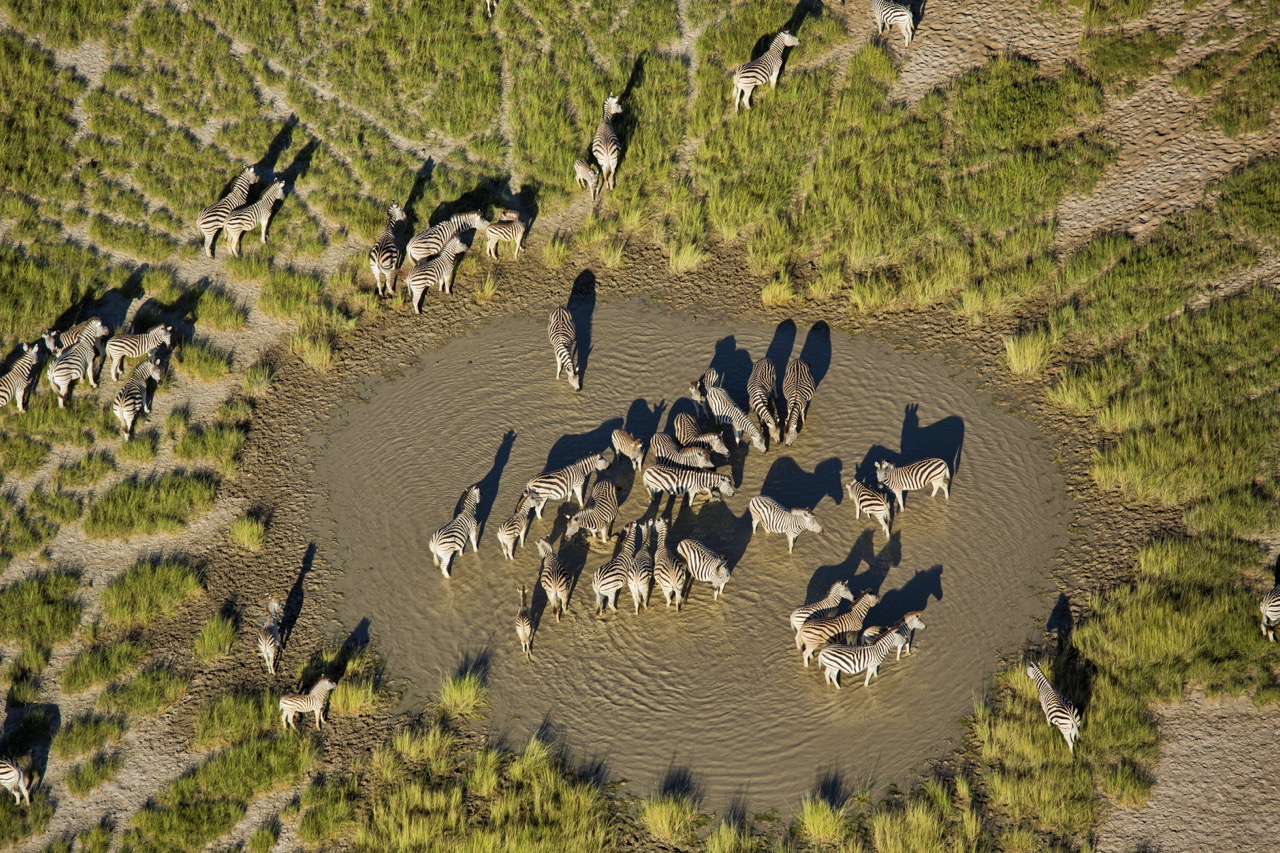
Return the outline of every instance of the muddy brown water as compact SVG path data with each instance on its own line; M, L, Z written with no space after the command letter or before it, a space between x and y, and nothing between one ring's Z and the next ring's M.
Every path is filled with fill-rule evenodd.
M504 318L427 353L397 374L372 378L334 421L315 465L313 516L321 555L341 569L339 617L348 626L366 619L393 675L407 679L406 702L418 703L464 660L480 660L492 689L491 728L515 745L537 732L559 738L577 758L644 796L665 786L695 787L712 809L743 798L752 809L791 811L822 776L850 785L904 783L949 748L1001 654L1040 634L1054 600L1049 576L1055 549L1064 545L1071 512L1047 446L1033 425L999 408L970 375L937 357L899 353L866 336L782 323L776 329L727 319L695 318L640 301L574 305L586 354L581 394L556 379L543 316ZM617 425L646 438L692 407L687 384L711 363L726 375L725 386L743 403L750 364L768 354L781 370L790 356L810 361L819 384L807 424L794 445L733 458L737 495L679 511L671 542L692 534L731 558L732 578L719 602L706 585L695 585L682 613L653 604L636 616L623 589L619 612L594 617L590 574L611 552L561 541L565 514L549 508L514 561L503 560L494 534L531 476L604 447ZM790 612L841 579L881 595L866 624L889 624L910 610L924 611L912 656L887 662L869 688L849 677L839 692L825 684L818 666L803 667L787 620ZM956 464L951 500L911 492L890 540L867 520L856 521L842 485L880 458L940 456ZM550 533L571 571L581 570L563 623L548 614L537 622L532 663L522 657L512 628L520 582L535 588L539 567L534 540ZM451 516L463 488L482 483L480 550L456 558L451 580L432 567L427 539ZM781 535L751 534L746 502L761 492L792 506L813 506L826 531L801 535L791 556ZM620 472L621 522L668 508L665 500L653 507L624 462Z

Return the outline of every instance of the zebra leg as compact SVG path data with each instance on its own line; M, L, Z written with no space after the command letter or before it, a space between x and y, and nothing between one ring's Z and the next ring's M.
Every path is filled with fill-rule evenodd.
M261 222L261 243L265 245L266 241L266 237L268 222L265 218Z
M882 527L887 537L891 537L890 527L887 520L887 515L882 514L879 519Z
M25 384L15 391L15 403L19 412L25 412L25 396L27 392Z
M788 548L789 554L793 553L794 543L796 540L798 534L794 533L787 534L788 542Z
M207 257L211 258L213 257L212 246L213 239L216 233L217 232L210 233L206 231L203 235L204 239L204 251Z
M470 533L469 538L473 552L478 550L478 527L473 527Z

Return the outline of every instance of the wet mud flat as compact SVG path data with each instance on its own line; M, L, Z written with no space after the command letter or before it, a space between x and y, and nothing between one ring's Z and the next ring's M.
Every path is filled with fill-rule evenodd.
M582 393L557 380L543 315L503 318L430 352L398 375L371 378L333 421L315 463L313 522L322 557L341 569L339 617L348 624L366 619L395 676L406 678L408 702L421 701L466 659L485 668L492 692L490 728L516 745L535 733L557 737L585 764L645 795L666 786L693 787L715 809L736 798L753 810L791 811L822 776L850 785L908 783L928 759L946 751L1000 656L1041 633L1055 596L1050 578L1055 549L1066 545L1071 509L1046 444L1033 425L998 408L971 375L933 356L899 353L870 338L817 327L697 319L640 301L591 302L571 304L579 329ZM494 535L531 476L604 448L619 425L646 440L692 406L687 385L710 364L725 376L724 386L745 406L745 383L754 359L769 356L781 372L791 356L810 361L818 385L807 423L793 446L735 454L730 467L738 493L727 499L682 506L674 519L670 545L692 535L729 557L733 577L719 601L696 583L683 612L665 609L656 590L649 610L635 615L624 589L618 612L595 618L590 574L612 551L561 539L569 509L548 508L513 561L504 560ZM839 692L825 684L816 664L805 670L787 619L793 608L820 597L838 579L881 596L866 624L890 624L910 610L923 613L912 656L887 662L869 689L849 677ZM951 500L911 492L889 538L868 519L855 520L843 484L855 476L870 481L876 459L910 460L937 455L955 466ZM570 613L558 624L537 593L532 663L521 656L513 626L520 582L535 588L539 566L534 541L549 534L576 579ZM480 482L481 548L456 559L450 580L433 567L426 541L451 515L464 488ZM752 534L746 503L758 493L814 510L826 531L801 534L791 555L782 535ZM620 523L669 510L666 499L654 504L624 462L619 467Z

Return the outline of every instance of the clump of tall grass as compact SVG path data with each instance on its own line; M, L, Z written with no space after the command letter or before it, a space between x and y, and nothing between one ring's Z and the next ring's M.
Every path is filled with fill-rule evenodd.
M194 340L177 346L175 360L180 368L187 376L204 381L216 381L228 376L231 364L231 355L206 340Z
M51 752L61 758L73 758L86 753L95 751L120 740L125 732L125 724L121 718L103 716L87 712L66 722L51 742Z
M641 818L649 833L665 844L680 845L688 843L705 819L693 798L679 793L661 793L653 796L643 802L640 808Z
M484 281L476 287L473 293L473 299L478 304L489 304L496 298L497 290L497 284L492 273L486 275Z
M1130 82L1146 78L1160 69L1165 61L1174 55L1185 39L1181 32L1162 33L1150 27L1136 34L1119 32L1095 34L1086 34L1081 41L1086 65L1100 81L1108 85L1120 82Z
M226 695L203 707L197 712L194 728L194 745L200 748L219 748L271 733L279 724L279 693L269 692L247 693L238 692Z
M9 495L0 494L0 568L6 565L12 558L35 550L50 540L57 531L57 525L47 518L35 512L19 506L15 498Z
M726 820L718 824L715 829L706 838L706 853L751 853L759 848L756 841L748 827L732 821Z
M28 493L26 503L27 509L57 524L65 524L77 519L83 514L84 504L80 498L59 489L49 490L43 484Z
M564 265L572 249L571 238L558 230L543 246L542 259L545 266L552 269L558 269Z
M229 653L234 643L236 635L236 628L234 620L225 614L219 613L211 617L202 627L194 642L194 651L201 661L208 662Z
M332 344L327 336L307 333L300 330L292 335L290 339L290 351L299 357L310 368L321 373L327 373L332 369L334 356Z
M210 474L175 471L143 479L135 477L115 484L91 504L84 525L85 533L94 538L122 538L133 535L176 531L185 527L195 515L212 507L217 486L214 478Z
M250 550L258 550L264 541L266 529L266 524L262 519L247 515L236 519L230 526L229 533L231 538L237 545Z
M1022 377L1036 377L1043 374L1053 356L1053 343L1051 335L1047 330L1037 330L1014 336L1007 336L1003 339L1008 367L1013 374Z
M1242 70L1229 80L1210 112L1210 119L1229 137L1264 131L1270 125L1272 114L1280 103L1280 47L1273 45L1256 54Z
M348 829L355 815L355 806L359 792L356 778L352 776L335 776L324 779L321 783L311 785L304 789L300 802L302 816L298 823L298 835L306 843L320 845L331 844Z
M10 435L6 433L0 433L0 473L26 476L32 474L44 464L51 451L49 445L35 440L26 435Z
M216 463L224 474L229 475L235 472L239 458L245 439L245 432L239 425L220 422L204 426L189 427L182 434L175 444L174 451L178 458L186 460L208 460Z
M472 671L468 671L453 675L446 679L441 686L439 700L441 709L448 717L467 718L476 714L488 704L488 690L480 674Z
M59 571L50 571L32 575L0 588L0 639L23 644L29 648L48 648L69 638L79 623L83 607L79 597L79 579L75 574Z
M192 307L192 315L196 322L205 324L214 329L224 331L237 331L243 328L248 318L248 311L224 291L210 287L201 290Z
M69 792L75 796L85 796L103 783L112 779L118 774L123 765L123 755L116 753L100 752L87 761L75 766L66 777L66 785Z
M26 413L0 412L0 424L13 427L39 442L55 445L72 445L91 448L97 436L118 435L118 425L111 413L94 398L72 395L64 408L59 408L54 394L37 393L28 401Z
M62 687L68 694L76 694L90 687L108 682L137 667L145 656L145 651L140 644L127 640L122 640L108 645L93 646L77 654L67 666L62 675Z
M109 686L97 699L97 708L102 711L129 714L153 715L168 709L179 700L188 687L189 680L165 666L153 665L126 682Z
M814 796L806 796L802 801L800 810L794 820L793 830L797 836L818 845L835 845L843 842L850 836L851 828L845 809L832 803L826 798Z
M258 828L247 840L245 849L251 853L270 853L275 847L278 842L280 833L278 827L274 822Z
M242 392L251 397L263 396L269 389L274 376L274 371L270 365L260 362L251 366L246 372L242 381Z
M62 465L55 470L52 479L55 486L66 488L81 488L92 485L114 470L116 466L113 457L106 452L98 451L88 454L75 462Z
M798 297L789 279L784 276L767 284L762 288L761 301L764 307L769 308L785 307L793 302Z
M127 629L147 625L155 619L170 614L188 600L203 591L203 581L200 571L182 559L169 558L153 562L138 562L104 588L101 597L103 609L108 620L119 627Z

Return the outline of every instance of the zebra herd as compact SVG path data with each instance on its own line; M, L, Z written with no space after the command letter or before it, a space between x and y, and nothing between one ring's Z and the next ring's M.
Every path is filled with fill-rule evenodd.
M230 254L238 257L241 236L246 232L260 227L262 244L266 243L267 228L277 203L285 197L285 181L279 180L273 181L253 204L246 204L250 189L260 179L254 167L250 164L234 180L227 194L202 210L197 219L197 228L203 239L204 251L207 257L213 258L213 242L221 230L230 242Z

